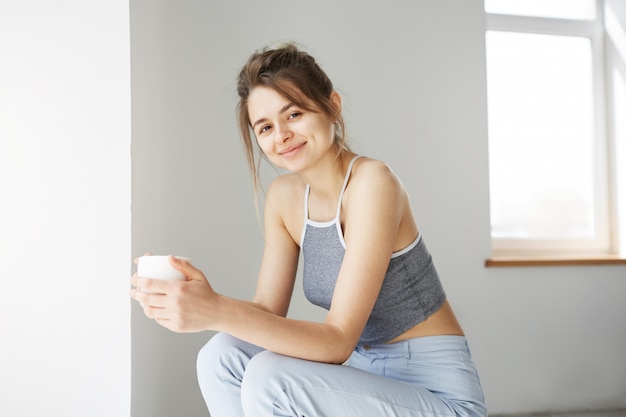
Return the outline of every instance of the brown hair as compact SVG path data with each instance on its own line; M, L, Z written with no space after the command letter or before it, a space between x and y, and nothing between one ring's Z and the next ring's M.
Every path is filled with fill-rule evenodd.
M259 171L260 157L255 160L253 134L250 123L248 109L248 99L251 92L256 86L263 86L271 88L295 105L309 111L320 111L336 122L334 143L338 155L349 149L346 139L344 121L340 111L332 103L330 98L334 89L331 81L312 56L301 50L291 42L272 48L266 48L251 55L239 74L237 90L240 99L237 108L239 119L239 127L250 171L252 176L255 193L259 190ZM317 107L312 109L311 102Z

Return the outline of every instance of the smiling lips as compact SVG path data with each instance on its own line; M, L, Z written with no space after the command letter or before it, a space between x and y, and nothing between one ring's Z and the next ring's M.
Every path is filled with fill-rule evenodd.
M284 157L288 157L292 156L298 152L306 143L307 142L303 142L298 144L297 144L284 149L280 151L279 150L279 155L283 156Z

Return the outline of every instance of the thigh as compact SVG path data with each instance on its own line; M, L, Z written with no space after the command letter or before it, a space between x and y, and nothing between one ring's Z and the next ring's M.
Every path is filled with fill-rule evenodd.
M344 365L336 365L313 362L287 357L269 352L262 352L251 360L246 371L242 387L242 396L243 408L246 416L323 416L368 417L393 416L401 417L430 416L434 414L442 416L455 416L454 412L447 403L428 390L420 386L396 380Z
M483 393L477 370L472 359L465 336L433 336L413 339L387 345L379 345L368 347L358 346L349 361L352 366L393 379L424 388L430 392L435 393L439 399L454 409L457 415L477 417L485 416L487 412Z

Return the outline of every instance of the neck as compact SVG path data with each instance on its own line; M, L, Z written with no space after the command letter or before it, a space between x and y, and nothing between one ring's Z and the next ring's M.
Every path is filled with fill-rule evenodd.
M349 163L355 154L351 152L343 151L338 155L334 150L330 152L311 169L300 173L301 176L306 183L310 185L311 191L320 198L335 200L340 193Z

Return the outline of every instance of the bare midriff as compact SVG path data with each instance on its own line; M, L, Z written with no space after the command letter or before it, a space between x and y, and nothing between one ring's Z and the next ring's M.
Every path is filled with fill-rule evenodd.
M440 308L426 320L416 325L404 333L397 337L386 343L393 343L413 338L429 336L446 335L456 335L463 336L464 333L447 299Z

